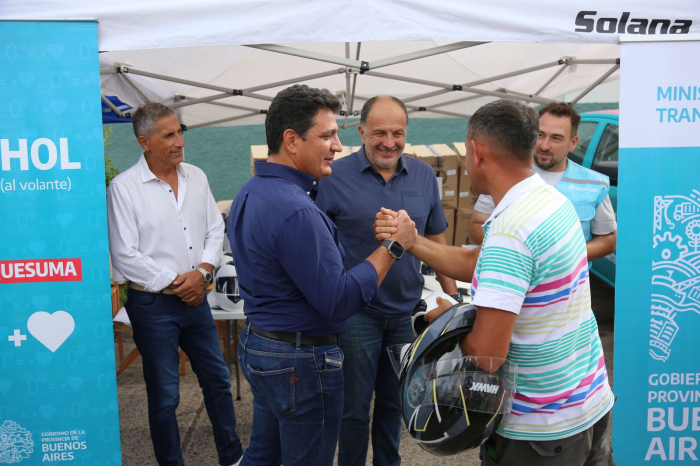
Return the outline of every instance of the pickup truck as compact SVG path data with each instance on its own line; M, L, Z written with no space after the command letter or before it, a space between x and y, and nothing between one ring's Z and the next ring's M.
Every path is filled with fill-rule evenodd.
M575 150L570 153L568 157L572 160L581 165L606 175L610 178L610 187L609 194L614 211L617 215L618 148L619 134L619 110L607 110L601 111L582 113L578 130L579 142ZM613 253L592 262L591 272L611 286L615 286L616 253Z

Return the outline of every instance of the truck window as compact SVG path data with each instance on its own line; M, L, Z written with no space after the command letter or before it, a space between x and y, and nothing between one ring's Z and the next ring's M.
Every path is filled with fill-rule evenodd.
M593 162L594 165L599 162L618 161L619 126L608 124L605 128L597 148L596 151Z
M577 133L579 137L579 141L575 149L569 153L568 158L578 164L582 164L593 135L599 122L581 121L579 125Z

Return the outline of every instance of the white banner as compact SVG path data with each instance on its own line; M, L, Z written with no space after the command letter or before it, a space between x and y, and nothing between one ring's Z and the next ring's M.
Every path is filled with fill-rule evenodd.
M617 43L620 34L647 35L681 35L700 32L700 9L696 0L677 0L663 3L651 0L612 2L605 0L587 0L583 2L536 0L525 2L510 0L496 0L485 2L478 0L449 1L359 0L309 0L304 2L244 0L174 0L164 3L158 0L95 1L91 0L32 0L16 1L2 0L2 18L23 19L95 18L99 20L100 51L147 49L190 46L399 40Z
M620 93L620 118L624 125L620 133L620 148L631 148L691 147L698 144L700 129L700 65L698 42L645 42L643 43L624 43L621 52L625 65L622 69L622 83Z

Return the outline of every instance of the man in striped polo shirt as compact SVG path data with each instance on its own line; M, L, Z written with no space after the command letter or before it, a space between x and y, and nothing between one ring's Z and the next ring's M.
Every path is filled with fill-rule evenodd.
M481 107L468 121L466 167L476 191L493 196L496 208L484 225L485 239L481 248L470 250L418 240L408 251L445 275L456 279L472 281L473 301L478 310L474 329L461 342L463 352L468 355L507 358L518 364L517 386L511 413L505 416L496 434L487 441L482 465L615 465L607 436L613 402L596 321L591 309L586 244L575 209L569 200L532 172L532 159L539 128L537 113L531 108L512 100L499 100ZM375 232L379 241L393 233L394 212L383 209L377 216ZM445 302L427 316L430 321L450 306Z

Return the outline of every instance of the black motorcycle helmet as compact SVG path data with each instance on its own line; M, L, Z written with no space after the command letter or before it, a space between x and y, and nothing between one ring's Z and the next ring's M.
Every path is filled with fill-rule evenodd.
M516 365L507 359L463 356L459 343L462 337L472 330L476 316L476 308L467 304L457 304L436 318L411 345L396 345L388 348L389 354L400 379L400 400L404 421L410 435L423 449L435 455L442 456L454 455L468 449L478 448L496 430L504 414L510 412L515 387Z

